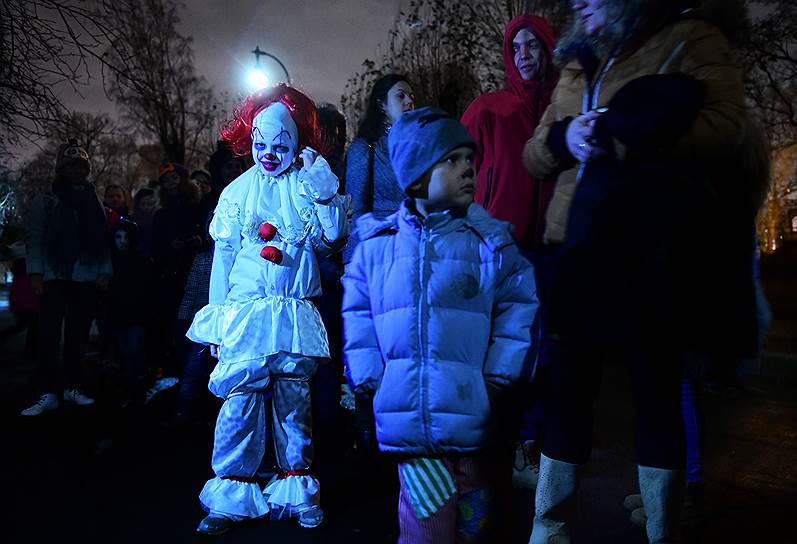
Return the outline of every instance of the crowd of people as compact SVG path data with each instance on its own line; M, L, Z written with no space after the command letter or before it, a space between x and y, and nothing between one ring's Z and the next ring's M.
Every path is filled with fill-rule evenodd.
M764 327L765 304L756 288L754 219L769 180L765 144L745 105L742 74L732 59L734 34L693 1L572 0L572 22L558 39L547 20L530 14L509 21L503 42L506 88L476 98L459 120L442 110L417 104L410 74L386 74L374 82L359 128L347 151L345 119L331 104L318 107L303 93L283 83L254 93L237 108L205 170L192 171L173 161L161 164L157 181L129 196L120 185L106 186L102 203L90 181L91 159L76 140L58 150L52 191L36 198L29 216L25 266L17 277L35 295L25 311L37 318L40 399L21 414L34 417L66 403L94 404L82 382L81 365L92 322L96 320L106 355L124 368L127 403L143 403L159 389L179 383L174 421L195 418L206 387L223 402L214 412L213 477L199 493L206 514L197 531L219 535L246 518L296 518L302 527L315 528L325 520L313 462L317 443L337 426L342 384L354 394L354 441L359 451L376 451L396 464L400 543L506 542L511 482L536 490L531 543L568 542L580 472L591 453L593 408L603 363L609 357L626 362L632 376L639 492L625 501L653 543L678 542L683 506L699 512L703 494L703 435L697 364L710 359L756 357ZM270 450L276 473L262 487L258 470ZM723 235L707 248L701 237L723 223Z
M69 140L58 148L52 191L37 196L32 203L23 250L12 256L14 277L9 305L28 330L27 357L38 361L36 384L41 393L37 402L22 411L23 416L37 416L58 407L62 402L83 405L95 404L85 388L82 365L93 322L100 335L100 360L115 362L124 372L124 403L142 404L159 391L177 383L182 371L191 372L198 363L187 354L192 348L183 336L196 310L207 302L207 287L197 275L211 248L204 228L222 188L243 171L244 163L222 141L208 162L214 176L203 170L195 171L190 179L187 170L176 162L166 162L160 166L158 179L138 189L132 198L118 183L105 186L102 201L90 180L91 158L77 140ZM202 392L191 379L184 379L180 387L181 403L175 416L178 420L192 417L191 408Z

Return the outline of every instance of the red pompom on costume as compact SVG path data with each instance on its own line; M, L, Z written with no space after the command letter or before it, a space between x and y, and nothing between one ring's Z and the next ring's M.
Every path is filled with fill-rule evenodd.
M283 255L280 249L276 247L272 246L264 246L261 250L260 255L262 258L275 264L280 264L283 259Z
M261 250L260 255L262 258L275 264L279 264L282 262L283 256L282 252L277 247L271 246L264 246ZM261 225L259 231L259 235L263 240L268 241L272 240L277 235L277 230L275 226L266 222Z
M277 234L277 230L275 226L269 223L263 223L260 227L259 231L259 235L263 240L268 241L272 240Z

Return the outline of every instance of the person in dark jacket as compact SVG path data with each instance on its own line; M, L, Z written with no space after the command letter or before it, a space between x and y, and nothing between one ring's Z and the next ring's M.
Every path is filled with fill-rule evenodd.
M199 420L203 392L209 397L207 386L211 372L215 365L215 360L211 355L208 347L190 340L183 364L182 377L178 391L176 413L171 424L179 425ZM207 249L198 253L195 258L188 276L177 317L181 328L187 330L199 310L208 304L211 272L213 260L212 240L206 227L203 231L209 240L204 244Z
M88 181L91 167L87 152L74 140L59 146L52 192L36 196L34 200L29 219L26 262L33 292L41 297L39 340L39 385L43 393L37 403L22 411L23 416L36 416L59 407L59 391L63 390L63 402L90 406L95 401L82 391L81 365L93 318L96 312L98 291L107 291L112 269L107 244L105 211L97 195L95 186ZM63 375L59 368L61 336L64 340Z
M142 255L152 258L153 254L153 227L154 217L158 207L157 195L154 189L147 187L143 187L136 192L133 201L133 214L131 218L138 228L138 248Z
M717 340L717 333L735 313L733 280L738 270L748 271L755 203L751 197L755 177L730 173L748 151L750 135L741 72L733 62L727 36L691 3L656 0L580 0L573 2L574 22L557 49L565 66L546 113L524 151L524 163L534 176L558 176L546 219L546 241L556 246L556 265L550 300L550 359L544 391L545 431L531 543L567 538L578 481L577 466L586 462L591 450L593 404L598 388L601 363L609 353L629 363L635 404L636 458L649 542L679 542L679 521L686 488L686 452L681 389L686 353ZM730 267L717 267L711 262L715 257ZM745 253L739 268L732 261Z
M129 220L122 220L111 229L112 257L114 272L108 297L109 321L114 342L115 359L120 363L124 371L126 386L126 400L139 405L143 403L148 375L148 371L145 358L144 337L146 326L152 318L154 303L153 280L153 266L151 260L141 254L138 249L138 227Z
M104 198L104 205L115 213L120 219L129 217L128 202L128 197L126 191L121 185L115 184L110 184L105 187Z
M153 254L155 266L159 307L157 313L159 338L157 351L162 357L163 375L175 377L179 371L179 363L182 359L178 351L185 347L184 330L178 328L177 313L187 277L195 255L202 248L203 240L200 234L196 187L188 180L188 171L178 163L168 162L161 165L159 172L159 199L162 207L156 212L153 222Z

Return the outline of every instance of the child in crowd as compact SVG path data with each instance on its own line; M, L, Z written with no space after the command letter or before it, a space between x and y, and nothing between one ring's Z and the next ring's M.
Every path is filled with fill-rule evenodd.
M135 195L133 201L133 214L132 219L138 227L138 244L141 254L150 258L153 256L153 220L158 207L157 197L154 189L145 187L138 190Z
M316 527L323 521L318 481L309 473L312 460L310 381L320 360L329 358L328 339L318 311L310 299L321 294L318 257L338 250L346 243L348 220L343 198L337 194L338 180L318 151L320 133L315 105L305 94L285 85L277 85L250 95L221 134L239 155L251 152L256 163L222 191L209 231L215 242L208 304L198 312L187 334L192 341L209 345L219 361L210 377L210 391L225 401L218 415L212 464L216 477L207 482L199 497L208 514L196 530L205 534L222 534L236 521L271 514L271 518L297 517L302 527ZM280 471L262 491L254 478L266 449L267 413L272 415L274 446ZM269 388L273 393L269 404L266 392Z
M144 337L145 325L150 321L153 309L153 300L152 285L154 273L151 261L140 253L138 246L138 229L136 224L128 220L121 220L111 229L112 245L112 259L114 272L108 297L109 321L113 338L115 357L122 367L125 375L125 404L130 402L139 406L144 403L148 374L146 362Z
M128 198L126 192L123 187L117 184L106 185L104 196L104 206L114 212L119 219L128 218L129 214L128 205Z
M177 398L177 404L174 424L188 423L196 420L199 401L203 394L207 394L207 385L209 376L215 364L215 360L210 354L208 346L189 341ZM208 304L211 273L213 259L212 240L209 236L207 227L203 231L207 239L202 247L206 249L197 254L190 269L181 303L178 312L178 322L187 323L186 330L198 312Z
M490 465L485 451L498 423L495 409L512 387L527 377L531 366L532 328L538 305L532 266L520 255L506 224L491 218L480 206L473 204L475 172L472 164L475 144L463 126L440 109L424 108L404 113L392 127L388 141L392 165L400 186L409 197L397 212L382 220L366 214L358 222L359 243L344 277L343 311L347 376L355 393L375 393L373 404L380 450L399 454L399 503L400 543L480 542L495 541L495 502L491 488Z

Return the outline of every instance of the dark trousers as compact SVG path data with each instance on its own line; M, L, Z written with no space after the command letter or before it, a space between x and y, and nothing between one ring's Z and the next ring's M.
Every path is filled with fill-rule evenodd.
M128 398L144 402L144 387L147 377L147 370L144 346L144 327L139 324L114 325L113 335L116 351L116 357L123 367Z
M617 353L609 352L604 348L584 342L550 341L549 346L549 363L546 369L544 390L545 434L543 453L550 458L576 464L583 464L588 460L591 450L593 427L593 407L600 385L602 362L607 356L622 357L631 370L635 409L635 439L637 463L644 466L671 469L684 469L686 459L684 429L681 404L681 391L685 356L683 352L661 345L646 349L636 348Z
M89 335L92 321L96 313L97 299L97 289L94 282L81 282L61 280L45 281L41 304L39 319L39 335L40 341L39 358L39 383L43 392L54 393L62 389L77 388L81 383L81 365ZM64 341L63 356L63 373L59 365L62 328Z
M711 360L711 356L703 353L688 353L685 369L685 374L682 385L682 405L687 453L686 463L688 484L701 484L704 479L704 458L706 438L705 423L705 416L702 395L704 373L706 364Z
M537 251L526 251L522 254L533 264L537 293L540 304L534 325L536 329L534 337L538 339L538 345L536 365L531 383L524 385L520 397L521 401L522 417L519 429L519 437L522 442L533 440L538 441L542 439L544 416L541 390L543 386L543 376L549 359L548 354L548 325L549 294L552 287L555 259L551 251L547 249L542 249Z
M201 400L210 396L208 389L209 378L217 361L210 354L209 347L189 341L188 348L177 397L177 413L182 416L193 417L197 415L197 410L201 404Z

